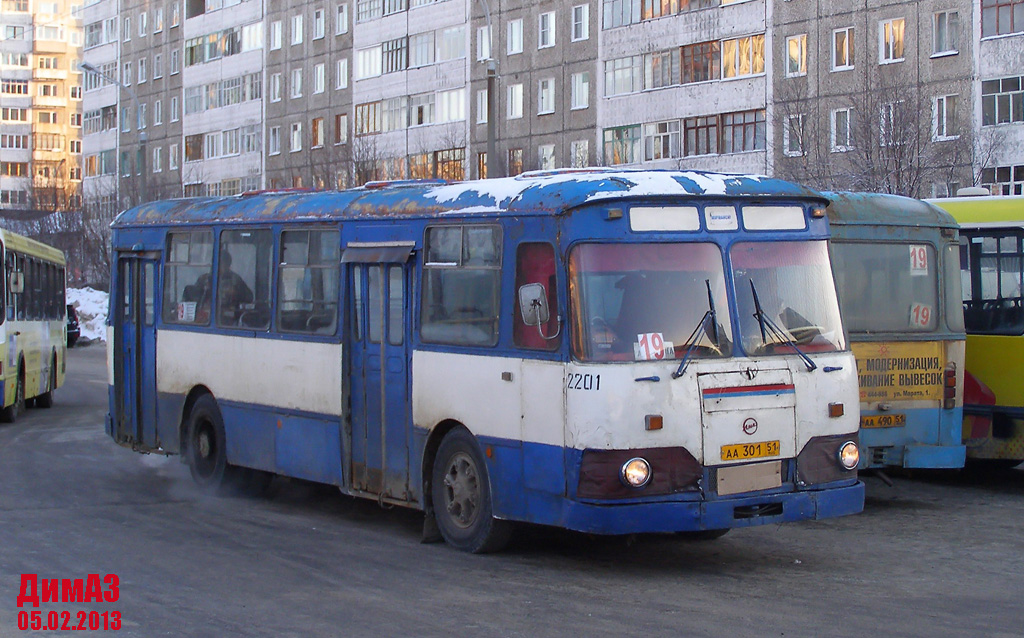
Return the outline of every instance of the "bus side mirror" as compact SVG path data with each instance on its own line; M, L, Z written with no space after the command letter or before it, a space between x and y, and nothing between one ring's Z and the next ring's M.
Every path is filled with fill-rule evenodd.
M12 271L9 276L9 289L11 293L20 294L24 292L24 276L23 272Z
M546 340L551 340L557 338L560 332L561 324L561 316L558 317L558 323L555 334L550 336L544 334L543 327L550 319L550 313L547 301L547 294L543 284L537 283L525 284L519 288L519 300L523 323L528 326L536 326L541 337Z
M549 311L547 303L547 296L543 284L537 283L525 284L519 288L519 299L521 312L524 323L528 326L539 326L549 320Z

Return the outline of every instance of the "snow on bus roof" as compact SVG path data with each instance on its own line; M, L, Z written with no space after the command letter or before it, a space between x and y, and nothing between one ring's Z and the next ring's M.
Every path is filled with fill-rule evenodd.
M597 201L658 197L692 197L711 196L811 198L825 200L817 191L786 181L758 175L725 174L695 171L635 170L593 168L531 172L513 177L440 184L437 180L380 182L344 191L294 192L279 191L230 197L182 199L147 203L124 212L115 221L114 227L164 223L176 224L197 221L249 221L338 219L357 217L440 216L448 214L559 212Z

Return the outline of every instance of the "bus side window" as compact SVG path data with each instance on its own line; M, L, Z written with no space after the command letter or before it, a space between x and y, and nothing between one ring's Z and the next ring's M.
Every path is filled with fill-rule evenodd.
M427 229L423 278L421 318L421 338L425 342L485 346L497 344L501 263L501 231L497 226L435 226Z
M336 230L283 231L281 235L281 253L278 288L278 329L287 332L327 335L335 335L337 327L340 265L340 233Z
M169 233L163 292L163 321L170 323L201 325L209 325L212 297L212 263L213 249L212 232L207 231Z
M517 250L515 289L515 305L513 333L515 345L525 348L544 350L557 350L560 344L557 297L554 247L547 243L521 243ZM549 318L546 324L541 327L545 335L559 335L549 340L541 336L537 326L527 326L523 320L518 292L522 286L536 283L543 285L547 296Z
M239 230L221 232L217 284L217 324L223 327L241 327L263 330L269 329L271 319L270 302L271 274L273 254L273 239L270 230Z

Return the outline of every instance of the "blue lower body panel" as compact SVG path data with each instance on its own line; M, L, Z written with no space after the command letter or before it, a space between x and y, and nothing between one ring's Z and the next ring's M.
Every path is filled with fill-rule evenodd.
M860 432L861 459L859 469L894 467L911 468L954 469L963 467L967 451L962 442L962 428L963 412L961 408L950 409L932 408L904 408L897 406L886 412L862 409L862 416L891 415L902 415L906 417L905 425L894 427L882 427L862 428Z
M720 499L709 501L683 501L602 505L567 501L562 526L582 532L613 535L639 533L662 533L693 530L720 529L835 517L858 513L863 510L865 493L864 484L859 481L851 485L825 489ZM762 516L753 513L759 510L765 512Z
M960 445L950 445L946 446L938 445L908 445L905 450L903 467L910 468L958 469L963 467L966 459L966 446Z

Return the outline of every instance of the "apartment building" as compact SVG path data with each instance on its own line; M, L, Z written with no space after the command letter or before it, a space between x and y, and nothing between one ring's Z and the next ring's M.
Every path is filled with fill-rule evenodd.
M150 198L174 195L231 194L258 188L341 188L370 180L434 177L462 179L486 175L488 138L493 132L497 173L596 165L623 165L777 174L825 187L884 190L912 185L919 196L939 195L979 181L1000 192L1019 192L1024 178L1021 58L1024 0L966 0L878 1L865 5L843 0L489 0L191 0L97 0L84 7L86 59L125 88L95 77L86 78L86 189L125 206L145 188ZM488 97L494 101L494 122L488 123ZM493 95L489 94L488 69L494 70Z
M2 0L0 15L0 167L0 210L68 211L81 207L82 99L81 75L77 67L82 38L81 26L77 13L80 5L64 0Z

